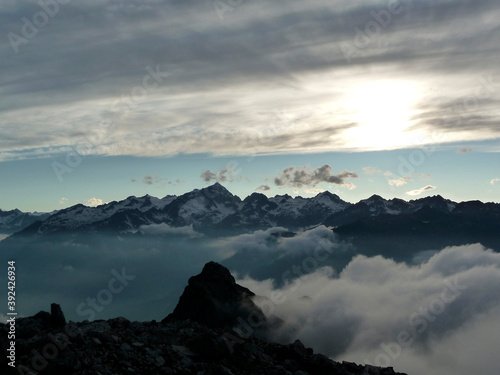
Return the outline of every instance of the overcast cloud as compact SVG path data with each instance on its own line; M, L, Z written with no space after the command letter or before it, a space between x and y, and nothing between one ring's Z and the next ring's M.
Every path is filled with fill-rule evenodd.
M440 135L436 142L498 138L499 99L498 46L500 9L495 1L402 1L390 14L386 0L366 3L310 1L306 3L296 0L278 4L245 2L220 19L211 2L145 1L91 1L75 0L51 10L46 22L39 12L44 12L36 0L2 1L0 15L2 90L0 94L0 149L2 160L29 157L42 157L66 151L78 142L85 143L87 153L110 155L174 155L180 153L240 154L356 150L363 145L348 133L362 125L351 103L363 93L365 83L372 81L402 81L413 99L407 104L412 117L407 129L414 142L436 132ZM263 122L260 113L273 113L283 108L306 115L285 124ZM378 96L387 100L380 109L386 111L396 92L380 92ZM360 36L370 21L380 22L371 36ZM347 55L341 46L355 48L355 53ZM89 143L88 136L97 132L102 135ZM398 146L379 144L379 148ZM113 125L103 127L102 120Z

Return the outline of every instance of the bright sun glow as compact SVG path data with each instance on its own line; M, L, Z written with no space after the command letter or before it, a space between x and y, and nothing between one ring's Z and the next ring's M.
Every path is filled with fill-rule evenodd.
M418 95L418 88L416 84L408 82L388 81L380 81L359 86L352 94L349 105L352 112L354 121L358 126L348 131L346 135L350 144L357 148L374 149L388 149L415 144L415 134L406 131L410 125L410 118L414 112L413 108Z

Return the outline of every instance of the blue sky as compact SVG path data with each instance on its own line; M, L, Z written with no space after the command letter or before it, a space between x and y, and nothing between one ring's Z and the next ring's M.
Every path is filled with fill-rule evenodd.
M499 70L500 7L496 1L449 0L431 1L290 1L278 4L271 2L180 2L169 0L45 1L4 1L0 6L0 75L0 208L28 211L50 211L78 203L95 204L122 199L128 196L180 194L218 181L243 198L256 190L269 195L284 194L312 196L325 189L336 193L352 203L373 194L410 199L437 194L458 201L476 199L499 202L500 77Z
M179 195L196 188L201 188L218 181L235 194L243 198L256 191L272 196L279 194L299 195L310 198L325 189L338 194L343 200L355 202L376 193L387 199L397 197L407 200L437 194L456 201L480 199L499 202L500 184L490 182L499 176L496 160L497 154L476 152L464 153L448 151L435 151L422 161L421 165L414 165L411 161L420 160L414 155L421 155L422 149L348 153L297 154L248 157L217 157L193 154L166 158L146 158L117 156L107 157L90 156L83 158L79 165L63 174L60 181L51 164L59 159L44 159L4 162L0 164L0 174L13 178L2 181L2 209L18 208L24 211L49 211L66 207L79 203L93 204L123 199L131 195L140 196L148 194L154 196ZM336 174L345 169L355 172L359 177L347 179L356 187L319 182L314 186L277 186L274 179L290 166L304 167L311 172L325 164L332 166L332 174ZM205 171L211 171L218 176L206 182L201 176ZM432 189L413 196L407 193L432 185ZM394 180L405 184L389 184ZM268 186L269 190L258 189L263 186Z

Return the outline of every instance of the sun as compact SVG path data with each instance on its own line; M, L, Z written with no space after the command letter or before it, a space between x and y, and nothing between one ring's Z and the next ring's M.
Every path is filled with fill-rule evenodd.
M411 123L411 119L418 94L418 86L412 82L390 81L385 80L363 84L356 88L350 96L348 105L352 114L353 121L358 125L345 133L349 143L355 148L374 149L372 150L391 149L411 145L416 137L407 131Z

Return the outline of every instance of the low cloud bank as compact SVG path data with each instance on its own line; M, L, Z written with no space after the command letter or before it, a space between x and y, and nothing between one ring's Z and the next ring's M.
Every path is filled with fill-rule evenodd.
M268 314L272 313L285 320L286 324L275 334L275 338L288 341L298 338L317 350L337 359L384 366L390 366L413 375L442 375L479 373L490 374L495 373L498 341L500 336L500 255L477 244L473 245L446 248L436 254L424 263L417 265L398 263L380 256L369 258L365 256L356 256L338 276L328 267L321 267L314 272L289 281L279 289L275 280L259 281L246 277L237 282L274 302L263 305L263 310Z
M229 257L222 262L226 267L239 275L247 275L261 281L272 277L278 286L290 280L312 272L321 267L329 266L337 272L341 271L349 262L356 253L352 245L339 240L336 234L324 226L319 226L312 229L293 233L282 227L277 227L214 241L211 246L224 250Z
M232 237L223 240L223 246L232 248L236 251L249 250L258 251L260 250L268 252L273 250L285 254L303 254L307 249L321 247L332 249L339 246L336 236L331 230L322 225L313 229L294 233L283 227L276 227L265 230L259 230L249 234L245 234Z
M143 225L140 228L140 232L146 235L174 235L187 236L191 238L200 237L204 235L194 230L192 225L183 227L172 227L164 223L157 224Z
M393 367L397 370L412 375L450 375L493 374L497 372L496 362L500 331L500 255L477 244L409 254L408 263L398 263L383 256L370 257L357 255L352 245L340 242L333 232L322 226L293 234L285 228L275 228L228 238L196 237L196 233L191 227L173 228L166 225L143 226L144 236L128 235L124 237L86 235L79 239L62 236L16 249L11 246L2 248L2 260L16 259L19 297L17 301L21 315L31 315L55 302L60 303L68 319L74 320L111 318L121 315L133 320L161 319L173 310L189 278L199 273L205 263L212 260L221 262L237 275L237 282L269 300L262 306L265 312L282 318L285 322L272 339L287 341L299 338L307 345L336 359Z

